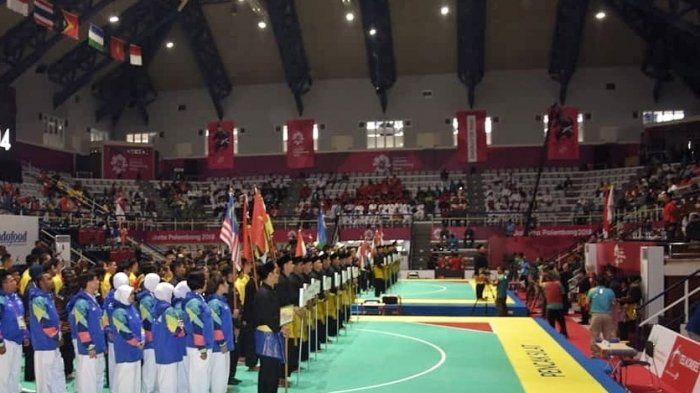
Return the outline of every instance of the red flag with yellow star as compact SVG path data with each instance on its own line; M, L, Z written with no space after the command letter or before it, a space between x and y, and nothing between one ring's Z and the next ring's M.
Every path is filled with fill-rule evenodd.
M67 36L74 39L79 40L79 19L78 15L69 12L62 9L62 12L65 24L65 27L62 33Z

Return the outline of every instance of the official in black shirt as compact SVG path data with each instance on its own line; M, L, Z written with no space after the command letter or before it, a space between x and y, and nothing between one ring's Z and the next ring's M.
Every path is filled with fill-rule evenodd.
M276 393L283 374L281 373L284 356L284 343L281 337L280 314L280 303L274 289L279 279L279 270L274 262L267 262L261 267L259 277L262 281L253 301L256 352L260 360L260 368L258 376L258 393Z
M280 307L293 306L297 305L298 294L298 290L289 278L294 270L294 265L289 255L284 255L277 260L277 265L280 272L279 280L274 289L280 303ZM288 364L288 377L294 371L298 370L299 343L296 339L300 332L291 331L289 343ZM282 366L282 375L284 375L284 366Z
M488 273L488 260L486 254L486 246L481 245L478 250L478 254L474 258L474 277L478 279L476 286L476 299L483 299L483 293L486 284L484 280L478 280L480 275Z

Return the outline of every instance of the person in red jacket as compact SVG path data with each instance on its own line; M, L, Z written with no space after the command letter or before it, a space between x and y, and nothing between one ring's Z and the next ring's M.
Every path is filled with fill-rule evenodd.
M663 198L664 204L662 214L662 218L663 224L667 234L667 239L675 239L677 231L680 213L679 209L673 200L670 194L664 194Z

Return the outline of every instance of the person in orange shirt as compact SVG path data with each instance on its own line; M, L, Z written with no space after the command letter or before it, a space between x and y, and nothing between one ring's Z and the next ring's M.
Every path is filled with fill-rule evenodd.
M673 200L670 194L666 193L663 197L664 204L662 214L662 220L667 234L667 238L671 240L675 238L677 232L680 212L677 206Z

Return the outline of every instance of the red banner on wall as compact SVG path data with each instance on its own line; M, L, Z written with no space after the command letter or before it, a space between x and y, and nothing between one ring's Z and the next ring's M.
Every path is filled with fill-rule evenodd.
M314 166L314 142L313 137L314 119L298 119L287 121L287 167L295 169L310 168Z
M152 147L136 147L121 145L104 145L103 150L102 159L103 163L102 168L102 176L106 179L135 179L140 178L144 180L152 180L154 177L154 153Z
M627 274L639 274L641 267L641 248L645 246L652 246L657 243L651 242L637 242L615 241L605 241L607 242L597 243L594 245L596 249L596 271L600 272L604 266L611 265L616 267Z
M207 140L208 148L207 164L209 169L232 169L234 164L234 121L214 121L207 124L208 136Z
M219 239L219 230L161 230L159 231L148 231L144 233L145 242L151 244L217 244L221 242Z
M458 126L458 153L461 162L465 162L472 163L486 161L487 157L487 148L485 127L486 111L459 111L456 115Z
M551 107L548 112L548 124L549 130L547 134L548 139L547 146L547 158L550 160L575 160L579 159L578 124L578 116L579 112L578 108L572 107L560 107L556 105Z

